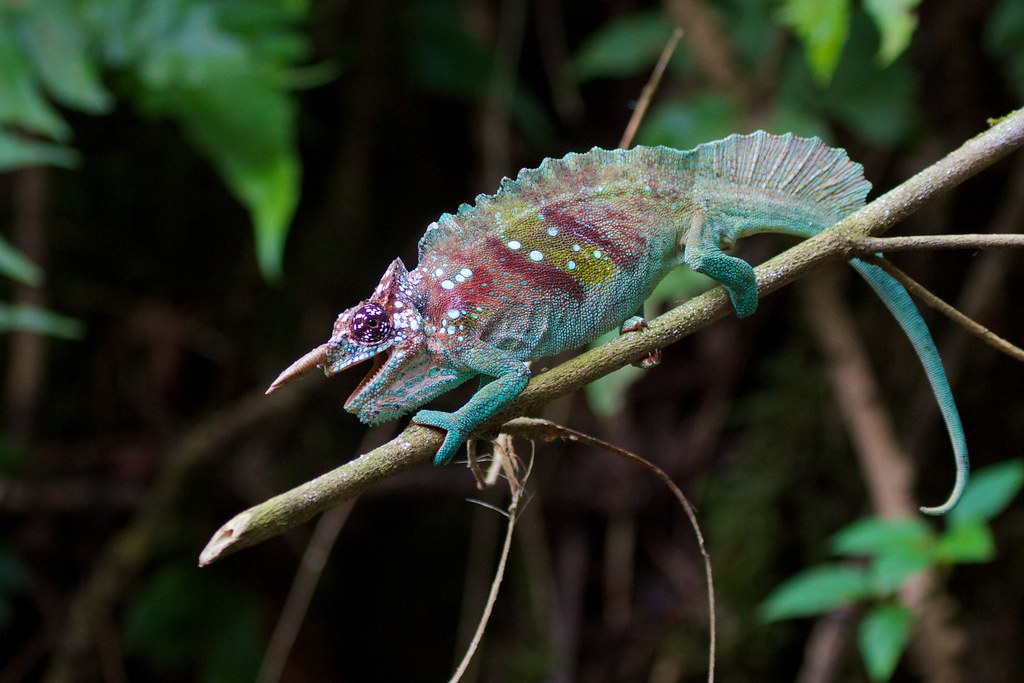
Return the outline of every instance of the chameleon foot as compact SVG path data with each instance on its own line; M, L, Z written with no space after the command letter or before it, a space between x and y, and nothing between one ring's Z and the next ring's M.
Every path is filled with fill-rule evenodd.
M620 334L624 334L646 330L648 327L647 321L641 316L637 315L629 318L624 322L620 328ZM649 369L655 367L661 363L662 355L661 349L655 349L640 359L632 363L633 366L644 369Z
M433 461L436 466L448 464L466 442L469 435L470 430L464 428L453 413L431 410L422 410L413 417L413 423L440 428L447 431L444 441Z

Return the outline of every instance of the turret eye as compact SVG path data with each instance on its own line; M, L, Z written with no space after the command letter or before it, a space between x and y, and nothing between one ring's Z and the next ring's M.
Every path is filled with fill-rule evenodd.
M383 308L376 304L369 303L362 307L352 315L350 326L350 334L358 342L365 344L371 344L379 342L390 335L392 327L389 317Z

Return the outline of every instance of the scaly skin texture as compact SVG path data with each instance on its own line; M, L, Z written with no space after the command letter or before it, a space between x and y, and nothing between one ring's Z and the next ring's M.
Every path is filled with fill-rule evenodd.
M434 463L447 464L478 425L507 407L524 389L531 375L525 362L581 346L626 321L625 329L640 329L644 321L634 316L659 281L670 269L684 264L717 280L726 288L739 317L751 316L758 304L753 267L722 251L746 235L774 231L808 238L860 208L870 188L859 165L819 140L757 133L710 142L687 152L661 147L611 151L598 149L545 161L536 169L522 171L516 180L504 179L496 195L484 196L431 224L419 244L419 265L409 273L399 259L392 263L371 297L339 315L330 340L285 371L270 390L316 365L331 375L372 357L376 365L344 407L368 424L398 418L474 376L481 376L481 388L455 413L421 410L412 419L448 432ZM958 474L954 491L944 505L923 511L941 515L956 504L967 481L967 453L960 421L938 353L923 320L903 287L878 267L855 260L850 262L876 290L912 341L936 395L952 441Z

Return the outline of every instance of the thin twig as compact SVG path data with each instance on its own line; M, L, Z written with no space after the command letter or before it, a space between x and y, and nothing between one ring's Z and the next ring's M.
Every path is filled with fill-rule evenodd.
M525 485L531 473L534 461L532 455L522 479L516 484L509 480L510 489L512 496L508 509L508 520L506 533L499 561L485 606L476 630L462 660L450 679L450 683L456 683L462 678L479 646L497 598L500 587L505 574L506 565L511 546L515 526L518 516L520 500L525 489Z
M626 149L630 146L650 104L652 98L659 85L665 70L683 34L683 29L677 26L663 49L648 81L642 90L633 113L629 121L619 144L619 149Z
M711 560L694 509L686 497L667 473L643 457L585 433L546 420L535 418L519 418L506 422L502 428L502 432L535 440L551 441L559 439L577 442L603 449L643 466L658 477L671 491L684 510L695 533L704 564L708 596L709 620L709 660L708 683L713 683L716 651L716 615L714 587Z
M978 249L1011 247L1020 248L1024 247L1024 235L1020 234L966 234L884 237L885 238L869 237L860 238L851 244L852 254L867 256L879 253L889 253L901 251L945 249Z
M255 683L276 683L281 677L315 590L336 540L358 498L356 498L325 512L315 527L304 553L265 653Z
M920 299L930 307L945 315L995 349L1019 361L1024 362L1024 350L999 336L961 312L953 306L943 300L887 260L873 257L866 259L881 267L897 280L912 294Z

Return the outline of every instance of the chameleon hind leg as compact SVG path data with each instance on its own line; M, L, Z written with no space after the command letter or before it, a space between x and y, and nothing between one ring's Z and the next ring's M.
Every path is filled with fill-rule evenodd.
M720 245L733 243L736 236L724 217L709 215L706 209L698 208L694 213L690 228L686 234L684 250L684 262L693 270L708 276L719 282L727 291L738 317L747 317L755 313L758 303L756 277L753 269L745 260L725 254Z

